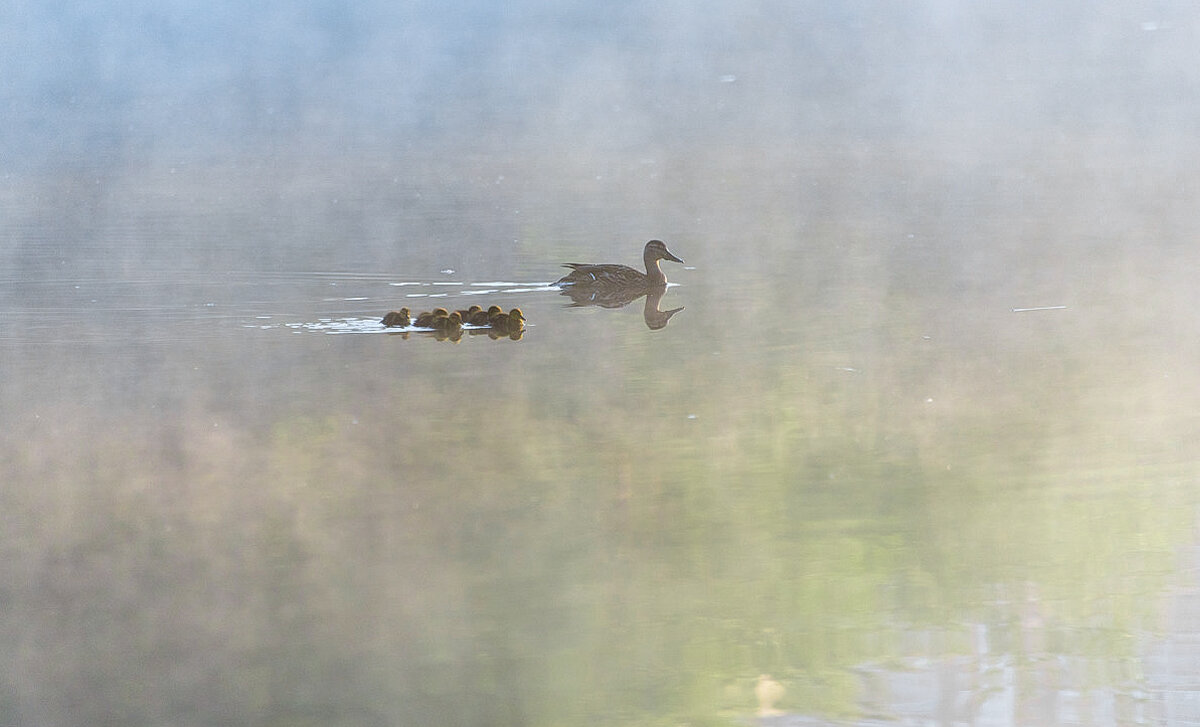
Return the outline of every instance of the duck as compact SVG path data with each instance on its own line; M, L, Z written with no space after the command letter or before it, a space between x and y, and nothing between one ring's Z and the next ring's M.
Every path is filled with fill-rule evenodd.
M481 306L477 305L471 305L468 309L456 311L464 322L468 322L471 317L477 313L482 312Z
M410 322L410 310L405 306L398 311L390 311L382 318L382 325L386 327L407 327Z
M427 328L431 327L434 319L446 317L449 315L446 309L438 307L431 311L423 312L417 316L414 325Z
M430 325L435 331L448 332L461 331L462 327L462 316L456 311L445 316L439 316L434 318Z
M665 286L667 282L666 276L660 269L660 260L668 260L680 263L685 262L669 251L663 241L654 239L647 242L644 248L643 256L646 272L641 272L631 267L619 264L591 264L567 263L562 266L572 269L571 273L556 281L556 286L573 286L635 288L645 289Z
M503 312L501 308L496 305L492 305L485 311L479 311L468 318L466 322L472 325L483 326L489 326L492 319Z
M514 333L523 329L525 319L522 312L519 308L513 308L507 313L500 313L490 320L490 325L494 330L506 333Z

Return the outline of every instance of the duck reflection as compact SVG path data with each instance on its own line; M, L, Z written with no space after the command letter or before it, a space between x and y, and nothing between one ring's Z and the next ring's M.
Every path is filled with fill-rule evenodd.
M667 290L666 286L656 287L649 289L590 289L579 286L573 286L562 290L561 294L571 298L573 302L568 307L596 306L608 308L621 308L644 296L644 321L650 330L658 330L665 327L673 315L683 310L683 306L663 311L659 305Z
M684 263L682 259L670 252L661 240L651 240L644 246L643 257L646 272L642 273L628 266L617 264L591 264L569 263L563 265L573 271L556 282L562 294L572 299L571 307L596 306L608 308L621 308L645 295L644 319L648 328L655 330L665 327L674 314L681 311L683 307L666 310L660 309L660 303L667 290L667 279L660 266L661 259Z

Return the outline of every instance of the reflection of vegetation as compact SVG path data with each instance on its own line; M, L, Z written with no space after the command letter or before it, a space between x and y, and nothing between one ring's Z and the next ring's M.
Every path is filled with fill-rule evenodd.
M360 340L204 339L193 348L131 358L126 350L30 353L19 393L8 384L3 463L0 601L4 603L0 713L30 712L28 723L162 724L189 713L195 723L721 724L750 713L755 676L767 672L787 685L786 710L845 715L859 709L860 665L901 664L910 655L977 657L977 629L1030 680L1044 654L1091 660L1097 685L1130 678L1115 668L1136 655L1129 635L1149 628L1174 547L1189 538L1194 468L1194 359L1159 321L1169 301L1137 286L1152 261L1125 262L1116 252L1090 251L1089 264L1115 272L1130 298L1158 304L1112 316L1109 309L1014 317L1004 309L1012 295L1065 291L1047 274L1017 291L998 275L1034 248L1005 247L998 230L979 229L978 254L917 240L881 253L881 219L910 207L891 186L845 184L816 157L805 166L829 177L814 205L849 211L803 228L779 188L671 203L714 210L712 239L740 239L747 219L730 208L754 201L756 255L746 260L716 243L686 252L708 265L672 294L689 307L661 336L632 337L614 313L592 328L584 315L573 320L572 337L532 336L519 347L495 347L391 346ZM698 175L683 157L664 161L674 179L725 178L753 160L740 152ZM518 236L540 259L558 260L546 234ZM1091 230L1083 205L1067 210L1071 229ZM1017 195L1016 182L999 179L999 194ZM943 200L942 185L913 196ZM372 254L398 247L385 234Z
M72 690L44 710L88 710L89 721L155 722L152 693L165 693L218 715L354 723L398 715L422 722L513 724L730 723L753 707L753 678L767 671L788 685L787 710L846 715L855 711L860 681L850 667L911 654L912 629L939 633L936 653L971 655L972 624L985 625L996 648L1023 660L1051 653L1116 664L1132 655L1128 635L1148 627L1173 547L1188 533L1187 494L1169 488L1177 460L1155 456L1176 440L1169 394L1157 379L1111 391L1112 367L1086 364L1086 349L1048 375L1025 354L974 360L921 347L864 366L864 351L842 350L855 372L828 365L834 351L799 359L791 346L757 352L723 344L709 360L693 356L662 377L657 363L676 339L613 351L609 364L575 363L571 380L493 370L510 384L497 390L488 378L376 377L355 397L282 416L261 430L209 415L165 422L132 414L125 425L86 437L28 420L26 438L4 445L13 487L4 490L5 550L23 555L6 566L12 607L4 634L10 645L29 638L20 669L69 675ZM1159 403L1134 419L1105 408L1135 401ZM997 365L1008 371L1003 387L984 374ZM562 355L546 349L545 369L564 365Z

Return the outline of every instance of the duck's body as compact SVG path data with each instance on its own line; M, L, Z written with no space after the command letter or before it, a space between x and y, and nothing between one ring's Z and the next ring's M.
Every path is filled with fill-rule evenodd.
M666 285L667 280L660 267L660 259L683 263L683 260L671 253L661 240L650 240L644 247L643 257L646 270L644 273L625 265L617 264L591 264L569 263L563 265L573 271L559 280L555 284L561 286L576 286L649 289Z
M446 309L442 308L437 308L432 311L423 312L418 315L414 323L416 326L428 328L433 326L434 321L439 318L445 318L449 315Z
M410 310L406 307L396 311L391 311L384 316L382 320L382 325L386 327L407 327L410 322Z

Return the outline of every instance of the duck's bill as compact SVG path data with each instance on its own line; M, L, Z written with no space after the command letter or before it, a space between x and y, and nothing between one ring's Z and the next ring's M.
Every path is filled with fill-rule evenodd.
M683 260L664 248L665 255L666 255L665 259L676 262L680 263L684 263L684 260Z

